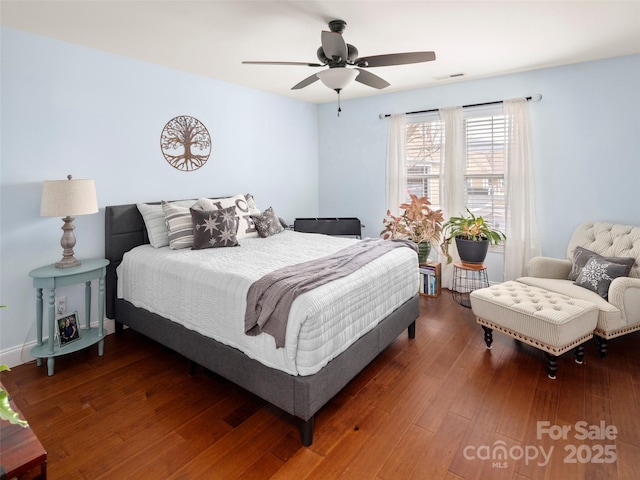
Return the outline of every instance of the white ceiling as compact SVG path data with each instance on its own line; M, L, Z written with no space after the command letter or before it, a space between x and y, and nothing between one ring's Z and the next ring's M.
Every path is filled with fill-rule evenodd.
M346 20L345 40L358 48L361 56L428 50L436 51L436 61L414 65L373 68L369 70L392 84L380 91L355 82L342 91L344 99L567 64L640 53L640 1L453 1L310 1L111 0L107 1L85 0L0 0L0 18L2 25L189 72L316 103L336 101L336 94L318 81L301 90L291 91L292 86L320 69L303 66L242 65L241 60L317 62L316 51L320 44L320 33L331 19ZM464 72L464 77L444 80L438 78Z

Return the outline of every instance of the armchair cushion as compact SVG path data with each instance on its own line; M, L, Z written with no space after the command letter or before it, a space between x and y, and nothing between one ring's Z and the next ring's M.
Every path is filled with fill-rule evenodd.
M621 309L606 300L593 291L582 287L567 279L556 279L529 277L522 277L517 279L518 282L562 294L574 298L587 301L593 303L599 308L598 321L598 325L610 329L617 329L624 326ZM621 280L617 278L615 281Z

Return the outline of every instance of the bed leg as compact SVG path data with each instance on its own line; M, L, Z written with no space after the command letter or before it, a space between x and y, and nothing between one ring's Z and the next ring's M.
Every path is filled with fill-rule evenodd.
M309 446L313 443L314 421L314 415L309 420L303 421L300 425L300 431L301 443L305 446Z
M197 364L193 360L189 360L188 371L188 376L193 376L195 373L196 368Z
M115 322L115 333L119 335L123 333L124 329L124 327L123 323L116 321Z
M415 321L411 323L408 328L408 337L411 339L415 339L415 330L416 326Z

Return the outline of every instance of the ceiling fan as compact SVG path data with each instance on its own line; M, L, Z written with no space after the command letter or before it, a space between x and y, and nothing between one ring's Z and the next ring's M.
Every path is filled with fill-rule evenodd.
M320 63L260 61L243 61L242 64L288 65L299 65L313 67L319 67L328 66L329 68L313 74L292 87L292 90L302 89L318 80L338 93L354 80L365 85L378 89L383 89L390 85L387 81L364 69L375 67L401 65L426 62L435 60L435 53L431 51L417 52L410 52L359 57L358 49L353 45L346 43L342 35L346 26L346 22L342 20L333 20L328 23L330 31L321 31L321 45L317 51L317 56Z

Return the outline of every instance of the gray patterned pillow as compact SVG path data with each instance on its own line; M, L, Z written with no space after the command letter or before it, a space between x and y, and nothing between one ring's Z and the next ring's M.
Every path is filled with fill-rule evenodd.
M260 236L264 238L280 233L285 230L280 221L280 220L271 207L266 209L266 210L259 214L252 214L251 217Z
M623 276L627 276L635 263L635 259L632 257L604 257L594 252L579 246L574 251L571 271L566 279L571 280L576 280L589 259L594 257L598 257L610 262L622 265L626 265L628 268L626 272Z
M236 206L236 214L239 220L239 226L237 236L239 240L252 237L258 237L258 234L251 218L251 214L256 214L260 211L251 207L247 201L247 199L244 194L239 194L232 197L226 197L210 199L208 198L200 198L194 208L202 210L213 210L227 208L232 206ZM255 201L251 203L255 206Z
M610 262L599 256L596 256L589 259L577 278L575 284L596 292L605 299L607 299L609 287L613 279L624 276L628 273L627 266Z
M193 233L193 244L192 249L199 249L238 246L236 234L238 229L239 220L236 214L236 207L232 206L227 208L216 210L204 210L190 209L192 219Z

